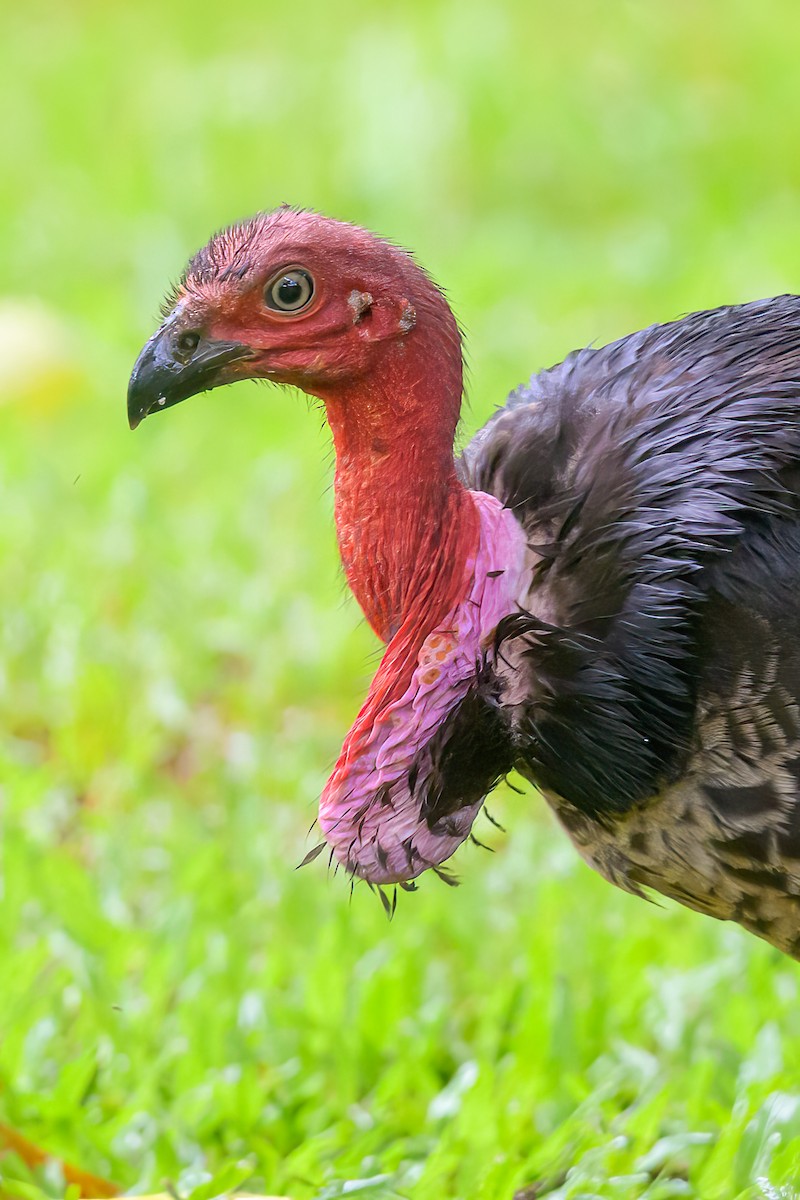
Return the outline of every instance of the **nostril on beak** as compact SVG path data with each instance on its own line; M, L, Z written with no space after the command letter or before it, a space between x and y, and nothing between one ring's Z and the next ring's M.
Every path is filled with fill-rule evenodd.
M178 354L187 358L191 356L197 348L200 342L200 336L199 332L192 330L188 330L181 333L175 340L175 348Z

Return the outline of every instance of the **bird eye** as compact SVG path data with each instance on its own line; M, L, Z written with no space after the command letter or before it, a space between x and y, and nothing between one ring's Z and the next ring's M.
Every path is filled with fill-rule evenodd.
M314 293L314 281L308 272L300 268L293 268L284 270L265 287L265 301L268 307L281 312L296 312L308 305Z

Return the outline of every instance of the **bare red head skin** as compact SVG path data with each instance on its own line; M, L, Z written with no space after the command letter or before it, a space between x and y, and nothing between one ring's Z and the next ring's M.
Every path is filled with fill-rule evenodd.
M401 690L419 644L460 598L466 561L476 546L479 523L469 496L455 476L453 443L462 397L462 357L458 327L442 294L407 253L359 228L311 213L282 208L221 232L191 260L162 325L142 351L131 378L128 406L132 428L145 416L197 392L244 378L262 378L299 388L324 402L336 452L335 511L338 542L347 579L372 628L386 642L403 632L388 657L396 660L396 687ZM285 312L275 306L285 278L306 283L293 302L302 301L310 281L311 294L300 306ZM395 691L391 671L385 676L386 690Z

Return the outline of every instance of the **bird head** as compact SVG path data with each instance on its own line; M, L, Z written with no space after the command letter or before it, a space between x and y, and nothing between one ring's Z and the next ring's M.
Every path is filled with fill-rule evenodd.
M460 402L460 349L457 327L440 292L406 252L360 228L312 213L284 207L221 231L191 259L177 288L166 304L164 321L142 350L132 373L128 394L128 416L133 429L146 417L196 394L244 378L260 378L294 386L326 400L358 390L365 381L388 378L392 360L419 328L446 342L446 361L457 363L458 377L452 389Z
M484 660L498 616L513 607L521 533L505 529L513 520L492 497L479 502L457 480L452 447L462 396L462 344L456 322L443 294L406 252L364 230L312 213L281 208L222 231L193 257L166 307L163 323L142 350L129 381L128 406L130 426L193 395L247 377L295 386L324 401L336 451L335 514L340 553L349 584L372 626L389 647L321 800L320 823L336 857L351 873L376 882L409 879L444 860L467 835L481 802L480 782L489 787L506 763L485 765L478 784L445 801L439 766L464 723L457 710L471 702L477 662Z

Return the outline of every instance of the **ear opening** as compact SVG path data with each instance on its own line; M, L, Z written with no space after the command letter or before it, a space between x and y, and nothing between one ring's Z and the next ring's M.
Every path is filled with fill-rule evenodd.
M361 292L356 289L354 289L348 298L348 303L353 312L353 323L358 324L364 321L371 314L373 302L373 296L368 292Z
M415 306L409 300L405 299L401 302L400 311L399 326L401 333L405 334L411 331L415 327L417 318Z

